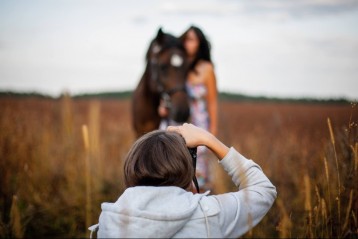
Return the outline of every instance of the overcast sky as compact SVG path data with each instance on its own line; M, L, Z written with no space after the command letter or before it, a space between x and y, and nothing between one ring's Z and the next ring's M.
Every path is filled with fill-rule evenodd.
M286 97L345 97L358 100L358 0L245 0L241 1L229 0L182 1L160 0L106 1L47 0L43 1L24 1L0 0L0 90L35 91L56 96L65 90L75 93L130 90L134 89L140 78L145 66L144 55L150 41L155 35L161 25L165 31L178 36L192 24L199 26L206 34L212 44L212 52L219 90L255 95Z

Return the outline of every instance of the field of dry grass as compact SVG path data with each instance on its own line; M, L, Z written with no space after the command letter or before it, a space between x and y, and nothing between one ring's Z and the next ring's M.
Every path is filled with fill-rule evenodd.
M97 222L100 211L100 203L104 201L115 201L123 190L122 169L122 160L134 140L129 112L130 100L74 100L66 96L57 100L49 99L2 97L0 101L0 237L78 237L89 236L86 226ZM358 147L358 109L350 105L263 103L236 102L224 101L220 103L220 114L219 137L226 143L235 147L246 156L258 163L277 188L278 198L272 208L262 222L244 237L357 237L358 195L357 159ZM229 178L217 167L213 166L216 193L235 190Z

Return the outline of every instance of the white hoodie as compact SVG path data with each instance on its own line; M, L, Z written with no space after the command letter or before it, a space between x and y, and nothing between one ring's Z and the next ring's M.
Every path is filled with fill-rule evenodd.
M239 190L234 192L212 196L208 196L208 192L201 194L194 194L178 187L162 187L140 186L127 188L115 203L103 203L99 223L89 228L92 232L98 230L98 238L121 238L125 237L146 238L194 238L213 237L217 238L230 237L239 237L258 224L270 208L276 197L276 189L265 175L257 164L238 153L235 149L231 148L227 155L219 162L229 174Z

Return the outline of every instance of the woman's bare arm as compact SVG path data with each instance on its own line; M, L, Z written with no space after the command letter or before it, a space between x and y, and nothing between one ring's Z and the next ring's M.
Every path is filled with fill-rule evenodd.
M216 79L213 67L213 65L209 63L205 66L205 83L208 91L207 98L207 104L210 123L209 128L209 130L212 134L217 135L217 123L218 125L217 118L217 113L218 109L217 102L217 88Z

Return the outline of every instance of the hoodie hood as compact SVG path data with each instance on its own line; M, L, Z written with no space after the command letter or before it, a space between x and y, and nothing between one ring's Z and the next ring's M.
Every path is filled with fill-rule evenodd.
M195 194L186 191L178 187L165 187L137 186L125 190L118 200L114 203L102 203L102 212L99 221L99 226L98 237L147 237L156 238L160 237L167 238L171 237L184 227L199 206L199 202L201 198L209 193L201 194Z

